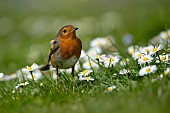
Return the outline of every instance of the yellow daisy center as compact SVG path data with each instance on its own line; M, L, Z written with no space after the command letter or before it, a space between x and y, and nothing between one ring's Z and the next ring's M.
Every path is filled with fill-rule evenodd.
M112 87L108 87L107 90L108 91L112 91L114 89Z
M129 52L131 53L129 54L132 54L136 51L133 49L132 48Z
M89 81L91 79L89 77L85 77L85 80Z
M165 56L161 56L160 59L161 60L163 61L167 59L166 58Z
M84 76L88 71L89 70L85 70L81 73L83 73Z
M145 52L148 52L150 50L147 48L146 47Z
M148 59L149 58L145 57L144 56L143 61L147 61Z
M20 83L20 85L25 85L25 83Z
M114 58L109 58L109 63L113 62L114 60Z
M96 55L96 59L99 59L99 55Z
M157 48L155 48L151 51L154 52L155 52L159 49Z
M31 67L27 67L28 70L31 71L34 69Z
M138 56L138 58L142 56L142 54L140 53L136 56Z
M164 72L164 76L167 76L168 75L168 71L165 70Z
M146 71L148 73L152 70L149 68L147 68Z

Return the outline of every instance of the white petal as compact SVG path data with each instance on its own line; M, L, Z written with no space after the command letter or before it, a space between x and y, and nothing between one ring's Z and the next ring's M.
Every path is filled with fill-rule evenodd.
M39 68L39 66L37 64L33 63L31 67L34 69L32 70L35 70Z
M0 73L0 78L1 78L5 75L3 73Z

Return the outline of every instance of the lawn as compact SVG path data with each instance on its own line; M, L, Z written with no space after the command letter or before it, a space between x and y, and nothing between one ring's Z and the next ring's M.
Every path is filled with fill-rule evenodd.
M59 112L63 113L89 113L128 112L169 113L170 95L170 46L169 13L170 9L168 5L168 0L158 1L160 0L139 1L132 0L122 1L108 0L104 1L100 0L91 1L87 0L79 1L75 0L71 1L67 0L64 2L60 0L55 1L51 0L48 2L38 0L36 1L23 1L21 0L15 1L5 0L0 5L0 90L0 113L20 113L24 112L29 113L44 113L48 112L53 113ZM56 73L55 68L51 67L47 72L41 72L37 69L47 62L47 60L50 47L49 42L53 39L60 28L67 24L72 24L79 28L76 35L82 40L83 48L81 57L76 65L76 75L73 79L70 70L59 69L60 76L56 82Z

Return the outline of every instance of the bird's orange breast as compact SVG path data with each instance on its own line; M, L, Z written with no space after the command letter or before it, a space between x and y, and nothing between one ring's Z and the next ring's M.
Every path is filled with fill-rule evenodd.
M62 57L65 59L72 58L70 57L76 56L78 59L80 57L82 46L81 40L80 39L75 37L76 38L70 38L64 39L66 38L62 39L61 37L60 42L60 48Z

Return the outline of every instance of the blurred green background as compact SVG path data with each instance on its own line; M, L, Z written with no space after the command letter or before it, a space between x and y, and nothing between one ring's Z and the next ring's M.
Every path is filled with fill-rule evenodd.
M104 0L40 0L1 0L0 7L0 72L8 74L12 73L21 68L34 63L42 64L46 63L49 50L49 41L53 39L58 31L61 27L67 24L72 24L80 28L77 33L78 37L80 37L83 42L83 49L87 49L89 46L89 41L97 37L104 37L112 34L119 45L123 44L121 40L126 33L133 35L134 40L133 44L146 44L148 40L157 35L160 31L168 29L170 26L170 6L169 8L170 0Z

